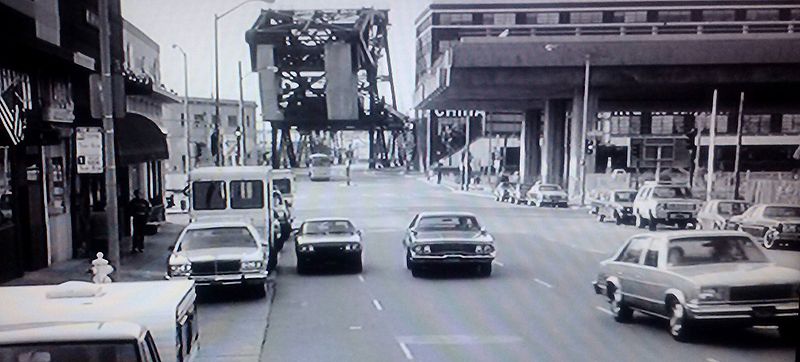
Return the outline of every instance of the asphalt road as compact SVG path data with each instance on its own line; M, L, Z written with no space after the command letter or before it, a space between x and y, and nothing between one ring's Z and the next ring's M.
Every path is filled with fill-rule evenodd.
M264 361L598 361L630 360L717 361L794 361L794 347L779 340L775 329L707 330L694 344L675 343L666 331L665 321L637 314L635 323L622 325L611 320L605 300L593 293L590 283L596 272L598 262L617 249L625 238L641 231L633 227L598 223L582 209L542 209L498 203L489 198L455 192L400 173L357 172L350 187L341 180L311 183L300 177L295 212L298 223L309 217L348 216L365 233L364 272L355 275L342 268L328 268L303 277L296 273L294 252L290 243L281 255L275 293L260 359ZM402 235L414 214L424 210L463 210L473 212L494 236L499 250L491 278L480 278L464 270L432 273L423 278L413 278L404 265ZM769 251L780 263L800 269L800 251ZM247 309L216 308L229 319L242 318ZM222 314L204 317L213 320Z

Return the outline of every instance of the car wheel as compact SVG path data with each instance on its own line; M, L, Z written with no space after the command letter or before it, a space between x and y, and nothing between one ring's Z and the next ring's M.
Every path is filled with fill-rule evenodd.
M798 327L798 323L785 323L787 324L782 324L778 326L779 335L782 340L794 342L797 341L800 336L800 327Z
M646 220L638 214L636 214L635 219L636 226L641 229L643 229L647 227Z
M297 260L296 269L297 267L297 273L303 275L301 274L306 274L308 270L308 268L306 264L302 259L298 257Z
M777 235L777 231L773 230L771 230L766 233L765 234L762 239L762 245L767 249L772 249L776 247L775 238L776 240Z
M651 214L651 219L650 217L647 221L648 230L651 231L656 231L657 229L657 223Z
M278 251L280 251L275 247L277 246L271 246L269 252L269 254L267 262L267 271L271 272L275 270L277 266Z
M406 264L406 268L409 270L411 270L413 266L413 263L411 259L410 253L411 252L407 250L406 257L405 256Z
M633 314L633 310L628 307L624 300L621 290L617 289L613 284L609 284L608 287L609 299L610 307L610 311L615 321L621 323L627 323L631 321Z
M614 220L616 225L622 225L623 221L624 221L620 214L616 211L614 213Z
M410 269L413 277L420 277L421 275L421 271L419 267L418 266L414 266L412 265Z
M669 311L669 333L676 341L685 342L689 340L691 330L684 306L678 301L673 299L668 305Z
M251 291L254 297L257 298L264 298L266 295L266 286L264 283L260 283L255 285L251 286Z
M599 211L597 207L594 207L590 208L590 209L589 213L593 215L597 215Z
M353 267L353 271L356 273L361 273L363 270L363 262L360 256L354 260Z
M477 266L477 268L479 276L483 277L487 277L491 276L492 270L492 264L490 263L482 263Z
M683 229L687 229L688 225L688 223L680 223L677 225L678 229L685 230Z
M601 223L605 222L605 215L601 213L598 212L596 217L597 221Z

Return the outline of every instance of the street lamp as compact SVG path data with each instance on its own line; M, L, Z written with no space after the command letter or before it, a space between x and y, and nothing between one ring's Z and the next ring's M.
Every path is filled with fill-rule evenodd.
M171 48L179 50L183 56L184 68L184 119L186 130L186 144L187 149L186 151L185 170L187 177L191 167L191 144L190 135L191 129L189 112L188 89L188 68L187 53L177 44L173 44Z
M230 9L220 14L214 14L214 32L215 82L215 127L217 131L217 136L215 141L218 146L218 152L216 156L216 162L219 167L224 163L224 156L221 151L222 149L222 139L220 113L219 84L219 58L218 35L218 24L219 20L247 3L255 2L274 3L275 0L247 0L242 2Z

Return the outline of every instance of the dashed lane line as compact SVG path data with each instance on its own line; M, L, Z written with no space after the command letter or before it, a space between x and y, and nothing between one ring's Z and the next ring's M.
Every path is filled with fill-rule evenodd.
M540 279L536 278L534 278L534 281L539 284L552 289L553 287L554 286Z
M719 362L719 361L713 358L710 357L705 359L707 360L705 361L710 362Z
M504 267L505 265L502 263L498 261L494 260L492 263L500 267Z
M377 311L383 311L383 307L380 302L376 299L373 299L372 302Z
M405 342L398 341L398 343L401 349L407 360L413 360L414 358L410 350L406 344Z
M606 314L611 315L613 316L612 312L605 308L599 306L595 306L595 309L601 312Z
M362 275L358 275L358 280L363 283L365 282L365 280L363 276Z

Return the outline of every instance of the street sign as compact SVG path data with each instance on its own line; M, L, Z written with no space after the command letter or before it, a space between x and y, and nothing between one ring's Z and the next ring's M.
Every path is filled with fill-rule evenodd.
M103 135L102 128L98 127L78 127L76 130L76 148L77 170L77 174L98 174L103 173L104 166L103 155Z

